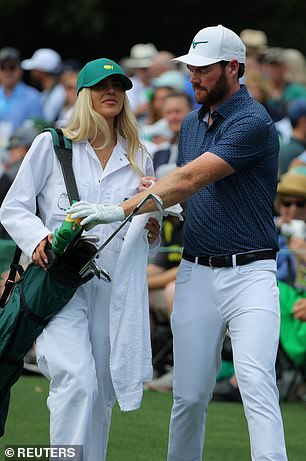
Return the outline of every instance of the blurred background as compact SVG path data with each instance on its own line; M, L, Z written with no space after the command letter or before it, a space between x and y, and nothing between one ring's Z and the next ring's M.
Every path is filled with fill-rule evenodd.
M169 49L175 54L180 54L186 51L194 35L199 29L211 25L221 24L239 33L246 28L263 30L267 34L269 46L279 46L298 49L305 54L306 50L305 20L306 14L306 2L302 0L258 0L254 2L229 2L224 0L208 3L197 0L182 1L176 0L145 2L138 0L127 2L117 2L110 0L66 0L62 2L55 0L44 2L40 0L0 0L0 46L15 46L20 50L22 57L30 56L38 48L52 48L57 50L64 59L76 56L83 62L103 55L118 60L129 55L130 48L136 43L152 42L159 49Z

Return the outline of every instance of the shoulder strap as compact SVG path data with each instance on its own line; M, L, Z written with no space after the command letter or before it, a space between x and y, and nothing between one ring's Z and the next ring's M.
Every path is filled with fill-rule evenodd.
M46 128L42 131L45 132L47 131L51 132L55 152L60 163L65 183L70 204L74 201L79 201L79 196L77 187L75 177L72 166L72 142L67 138L63 135L62 129Z
M43 132L47 131L51 132L55 152L59 160L61 167L65 183L70 204L74 201L79 201L79 196L75 178L72 166L72 142L64 136L61 129L49 128L45 128ZM4 290L0 298L0 308L5 307L7 300L14 285L17 271L21 275L24 270L19 262L22 251L17 245L10 268L9 276L6 281Z

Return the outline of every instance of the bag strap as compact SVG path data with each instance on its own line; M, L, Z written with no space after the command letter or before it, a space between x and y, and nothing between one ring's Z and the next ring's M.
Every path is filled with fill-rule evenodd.
M54 149L61 166L62 171L65 183L70 204L74 201L78 201L80 200L76 182L74 172L72 166L72 144L71 140L65 137L61 129L49 128L45 128L43 132L50 131L52 136Z
M21 276L24 271L23 267L19 264L20 259L22 251L21 250L17 245L16 247L12 262L10 266L10 271L7 279L5 283L5 287L1 296L0 301L0 308L4 308L6 304L6 302L13 287L15 282L16 273L18 272L20 276Z
M51 131L54 149L61 166L67 192L70 204L74 201L78 201L80 200L74 173L72 166L72 142L64 136L61 129L50 128L46 128L41 132ZM5 283L5 287L0 299L0 308L4 308L11 291L14 285L17 271L21 276L24 270L19 263L22 251L17 245L10 268L9 275Z

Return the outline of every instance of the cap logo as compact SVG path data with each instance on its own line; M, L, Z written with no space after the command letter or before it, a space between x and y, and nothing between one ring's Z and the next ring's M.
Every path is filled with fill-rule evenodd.
M104 68L105 69L109 70L113 70L113 65L108 64L103 66Z
M193 41L192 44L193 49L195 49L198 44L201 44L208 43L208 39L207 41L199 41L197 42Z

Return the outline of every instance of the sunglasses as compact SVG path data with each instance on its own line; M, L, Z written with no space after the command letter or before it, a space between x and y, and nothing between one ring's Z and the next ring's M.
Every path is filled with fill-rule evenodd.
M292 200L285 200L281 202L284 207L288 208L294 205L298 208L304 208L306 204L304 201Z

